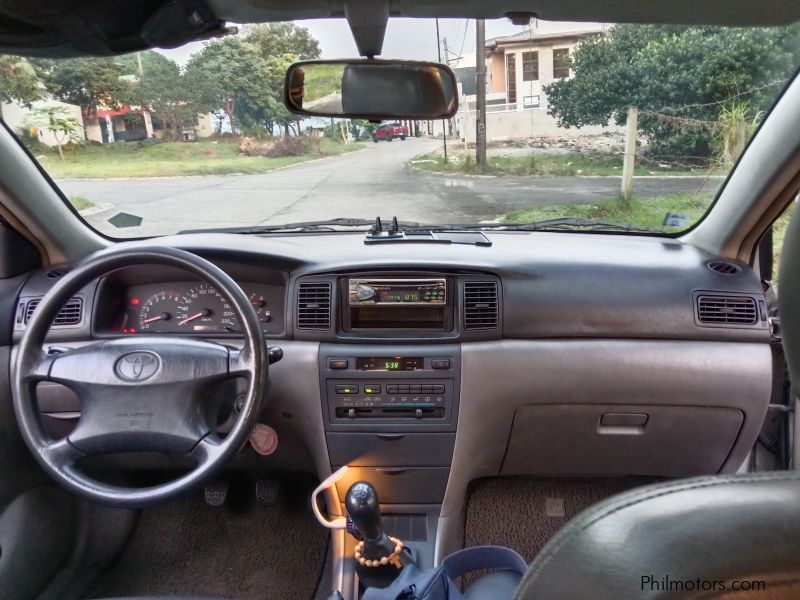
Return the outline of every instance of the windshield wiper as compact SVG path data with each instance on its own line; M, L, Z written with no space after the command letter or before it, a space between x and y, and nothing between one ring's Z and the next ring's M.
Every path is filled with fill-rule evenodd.
M182 231L179 233L225 233L258 234L277 232L295 232L340 231L362 231L366 228L374 227L375 221L368 219L339 217L333 219L271 225L261 225L241 227L196 229ZM399 228L417 228L420 224L413 222L398 222Z
M609 231L623 231L635 233L655 233L664 234L662 230L636 226L631 224L595 219L566 217L528 222L502 222L435 225L421 225L411 231L448 231L469 230L530 231L570 230Z
M504 231L547 231L570 230L599 231L621 231L635 233L665 233L660 230L636 226L631 224L597 219L577 218L569 217L519 223L515 222L506 222L447 224L422 224L415 222L398 221L394 218L391 225L383 229L379 220L340 217L332 219L272 225L264 225L224 228L211 228L184 230L178 233L228 233L251 234L353 231L370 231L371 235L379 237L383 234L387 237L398 236L405 234L491 230Z

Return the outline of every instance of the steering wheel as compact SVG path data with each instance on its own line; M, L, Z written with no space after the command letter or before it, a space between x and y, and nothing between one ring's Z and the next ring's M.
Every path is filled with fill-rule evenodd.
M43 469L62 486L89 499L114 506L141 507L156 504L183 495L207 482L245 443L260 414L267 383L268 365L264 336L248 298L228 275L211 263L189 252L165 247L125 246L93 254L67 274L44 296L27 327L17 351L13 381L14 407L22 436ZM154 335L128 337L98 341L57 354L43 352L44 339L57 312L75 293L94 280L122 268L143 264L172 266L183 269L215 287L228 300L241 325L245 343L241 351L204 340ZM175 480L145 488L110 485L84 474L75 464L84 456L138 451L165 451L188 455L197 462L193 469ZM43 427L36 400L36 385L45 380L72 388L81 402L81 414L75 429L63 440L50 440ZM235 377L247 378L247 388L237 421L223 438L214 431L216 415L209 397L218 384Z

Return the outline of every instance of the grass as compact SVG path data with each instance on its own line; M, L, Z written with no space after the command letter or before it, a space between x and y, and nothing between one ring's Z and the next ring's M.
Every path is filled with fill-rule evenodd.
M569 217L604 220L633 225L638 227L673 233L685 228L664 227L663 223L666 212L687 214L689 225L694 224L706 211L712 199L688 195L677 195L653 199L632 199L627 205L618 199L608 199L589 204L572 205L564 204L539 206L510 213L502 219L506 222L527 222Z
M523 156L489 155L484 174L499 176L574 176L578 175L605 176L622 174L622 156L603 153L577 153L557 154L533 152ZM414 158L408 165L413 169L430 172L460 174L477 174L474 156L452 155L447 163L440 154L424 154ZM634 170L634 175L693 175L725 174L719 170L699 167L695 170L677 170L637 164Z
M312 101L334 93L341 92L342 86L343 66L335 64L321 64L308 66L304 68L304 98L308 101Z
M223 142L201 141L193 143L169 142L160 144L146 145L135 142L121 142L103 145L95 144L71 147L65 152L66 160L60 160L56 151L36 155L52 178L112 178L205 175L246 174L256 174L323 156L334 155L363 148L363 144L344 144L324 137L320 144L320 153L298 156L274 158L240 156L236 142Z
M82 196L72 196L68 199L75 209L79 211L84 210L91 208L95 206L94 202Z

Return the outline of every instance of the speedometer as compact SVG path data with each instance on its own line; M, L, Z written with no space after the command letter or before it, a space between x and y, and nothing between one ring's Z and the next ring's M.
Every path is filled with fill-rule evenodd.
M178 321L178 329L183 331L206 332L225 332L238 330L234 311L228 302L216 288L204 283L190 289L185 295L192 305L187 315Z
M138 315L138 326L140 331L164 331L175 327L175 323L187 318L192 301L184 295L174 291L162 290L150 296L142 302Z

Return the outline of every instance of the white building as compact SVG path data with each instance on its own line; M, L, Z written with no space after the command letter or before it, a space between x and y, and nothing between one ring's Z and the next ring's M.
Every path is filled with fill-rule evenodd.
M34 116L37 110L59 107L63 109L65 116L73 117L78 124L77 137L82 140L86 138L81 110L79 106L62 102L52 99L43 99L32 103L30 107L14 102L0 102L0 113L2 119L11 130L17 133L34 129ZM37 136L40 142L48 146L55 147L57 143L54 134L42 126L37 128Z
M510 36L487 39L485 51L487 79L487 116L486 121L487 141L541 137L575 137L622 130L613 124L608 127L559 128L555 118L547 114L548 104L544 88L553 81L571 76L568 59L577 44L588 37L603 34L609 27L599 23L533 22L529 29ZM475 90L476 59L474 53L450 62L456 75L461 95L459 112L453 120L454 133L470 142L475 142L476 101Z

